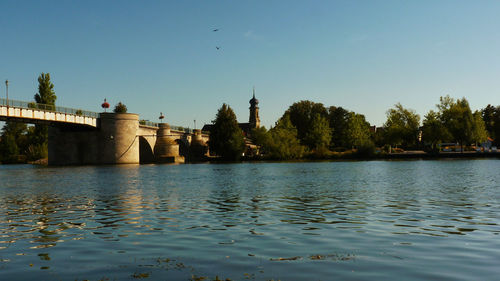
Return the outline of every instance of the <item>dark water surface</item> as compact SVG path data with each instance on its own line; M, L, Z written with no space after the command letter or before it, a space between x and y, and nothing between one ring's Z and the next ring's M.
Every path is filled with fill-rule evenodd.
M202 277L238 280L413 280L500 280L500 160L451 160L446 161L374 161L362 162L159 165L49 168L29 166L0 166L0 280L188 280Z

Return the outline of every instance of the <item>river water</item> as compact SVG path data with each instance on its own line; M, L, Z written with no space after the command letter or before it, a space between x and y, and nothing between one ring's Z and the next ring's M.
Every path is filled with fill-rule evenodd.
M349 162L210 164L61 167L41 167L25 165L0 166L0 280L138 280L211 280L215 278L237 280L443 280L498 280L500 273L500 160L448 160L444 161L371 161Z

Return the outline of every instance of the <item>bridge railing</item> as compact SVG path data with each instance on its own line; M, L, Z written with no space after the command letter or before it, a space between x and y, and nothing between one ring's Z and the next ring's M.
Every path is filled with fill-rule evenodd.
M14 100L9 99L8 102L5 98L0 98L0 105L5 106L21 108L32 109L36 109L46 111L50 111L60 113L70 114L87 117L97 118L99 117L99 113L77 109L57 106L37 103L33 102L29 102Z
M193 129L180 126L172 126L172 125L170 126L171 130L179 131L192 134L194 133L194 131ZM142 125L153 127L159 127L158 123L146 120L140 120L139 122L141 126ZM203 131L201 132L204 134L209 134L209 132Z

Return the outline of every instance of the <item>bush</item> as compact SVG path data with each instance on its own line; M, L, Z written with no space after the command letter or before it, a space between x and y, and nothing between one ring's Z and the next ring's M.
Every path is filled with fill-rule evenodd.
M48 156L48 147L47 143L42 143L44 144L30 144L26 152L27 160L32 161L38 160L40 159L47 158Z
M365 157L370 157L374 155L375 153L376 146L372 143L374 142L368 142L364 144L359 146L356 153L358 156Z
M333 154L326 146L322 146L313 150L308 156L314 159L326 159L330 158Z
M115 106L115 107L113 111L115 112L113 113L127 113L127 109L126 105L120 102Z

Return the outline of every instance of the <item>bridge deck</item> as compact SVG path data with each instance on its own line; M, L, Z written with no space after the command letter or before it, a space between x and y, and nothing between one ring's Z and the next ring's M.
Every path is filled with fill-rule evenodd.
M98 113L69 108L33 103L35 102L27 102L12 100L0 99L0 120L4 121L11 120L22 120L27 122L40 123L38 122L47 123L65 123L82 125L84 126L97 127L97 123Z

